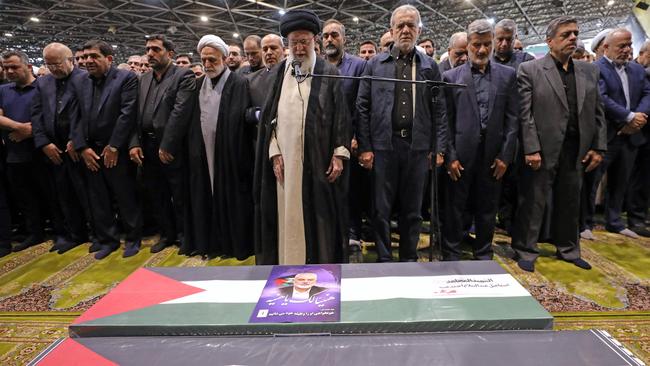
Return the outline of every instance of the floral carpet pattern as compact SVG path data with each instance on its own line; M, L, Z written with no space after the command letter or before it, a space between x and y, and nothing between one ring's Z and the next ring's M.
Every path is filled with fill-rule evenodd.
M155 237L144 241L144 250L134 257L123 259L119 250L100 262L88 253L88 243L61 255L49 252L50 241L0 259L0 365L24 365L57 338L66 336L68 324L124 278L139 267L181 266L253 265L254 257L241 262L231 258L203 259L199 257L187 257L176 255L177 248L168 248L156 254L150 254L147 247L153 244ZM509 246L509 237L499 234L495 236L495 260L520 281L542 305L554 315L556 330L568 330L596 328L606 330L647 363L650 359L650 239L634 240L597 230L595 242L582 242L582 254L593 266L592 270L586 271L554 258L554 247L549 244L540 244L541 256L536 264L536 272L531 274L520 270L512 259L512 250ZM364 243L362 250L349 258L354 262L373 262L373 245ZM428 236L423 235L420 244L421 260L428 260Z

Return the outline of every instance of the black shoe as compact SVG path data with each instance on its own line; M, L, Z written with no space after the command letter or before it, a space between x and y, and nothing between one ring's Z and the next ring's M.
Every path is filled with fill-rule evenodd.
M150 253L157 253L161 251L167 247L174 245L172 244L165 240L165 241L162 240L157 243L153 245L150 249Z
M119 247L120 246L116 247L109 245L102 245L100 250L95 253L95 259L99 260L103 259L119 248Z
M582 269L589 270L593 267L588 263L588 262L581 258L577 258L573 260L564 260L571 263L572 263L576 266Z
M44 241L43 238L34 237L30 236L24 241L17 245L13 247L13 251L16 252L24 250L30 247L41 243Z
M123 254L123 258L126 258L131 257L139 253L141 242L139 241L135 241L137 242L127 242L125 245L125 249Z
M640 236L645 237L650 237L650 230L649 230L642 226L637 226L633 227L630 227L630 230L634 232Z
M517 264L522 270L529 272L534 272L534 261L520 260L519 261L518 259Z
M102 246L99 241L95 238L92 242L90 247L89 248L89 253L92 253L100 251L102 248Z

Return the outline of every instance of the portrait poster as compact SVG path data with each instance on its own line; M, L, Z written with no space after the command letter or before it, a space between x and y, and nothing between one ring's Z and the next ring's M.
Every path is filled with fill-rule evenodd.
M251 323L296 323L319 322L336 322L340 320L340 298L341 270L340 265L304 265L302 266L274 266L249 321Z

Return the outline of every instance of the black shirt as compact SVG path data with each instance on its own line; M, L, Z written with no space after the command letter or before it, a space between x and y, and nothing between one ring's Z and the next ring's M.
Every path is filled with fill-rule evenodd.
M55 117L55 130L56 144L59 149L64 150L69 139L70 127L70 121L69 110L63 106L63 97L67 90L68 82L71 74L62 79L56 79L56 109L54 119Z
M93 119L97 116L99 109L101 98L105 85L106 77L110 69L100 78L97 78L90 76L93 82L93 94L91 110L91 115ZM89 139L94 139L96 131L95 130L95 123L89 123L88 128L88 135Z
M168 67L161 76L159 80L158 78L157 80L155 72L152 72L152 81L150 85L149 89L147 93L144 105L142 117L142 129L143 133L150 133L154 132L154 124L153 117L155 110L156 101L160 98L159 94L161 91L160 85L161 85L168 75L169 65Z
M392 127L393 131L399 131L403 129L410 131L413 123L413 84L403 83L395 83L395 94L393 110ZM395 69L396 73L395 78L403 80L413 80L412 69L412 62L414 62L415 49L406 55L400 55L400 50L396 47L391 48L391 54L395 61Z
M480 72L478 68L471 66L471 71L476 97L479 113L481 131L483 132L487 128L489 104L489 95L491 78L490 65L488 64L484 73Z
M578 118L577 100L576 79L575 80L574 63L570 57L567 70L565 71L562 63L554 59L558 71L562 80L568 104L569 110L568 122L566 135L567 137L576 138L579 136Z

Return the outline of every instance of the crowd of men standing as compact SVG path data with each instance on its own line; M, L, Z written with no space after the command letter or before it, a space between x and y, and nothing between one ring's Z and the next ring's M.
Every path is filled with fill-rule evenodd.
M646 124L650 109L650 45L647 41L633 62L631 33L624 29L607 30L593 39L594 64L579 40L578 20L565 16L550 21L545 35L550 52L538 60L517 48L517 25L506 18L495 25L480 19L449 38L448 58L437 64L433 40L420 38L422 20L416 7L405 5L393 10L389 30L379 42L361 41L357 57L345 51L345 26L334 18L323 23L311 10L289 10L281 19L279 35L248 36L241 47L213 35L202 36L195 50L201 61L195 63L192 53L176 54L174 43L162 34L145 38L146 55L134 55L118 66L110 44L94 39L73 51L59 42L43 48L44 76L35 79L29 57L19 50L2 53L2 73L9 83L0 86L0 127L2 134L0 193L0 256L38 244L46 240L46 226L50 227L55 240L51 250L63 253L85 242L100 260L124 245L124 258L139 253L143 236L153 231L161 234L151 253L177 244L180 254L245 258L255 253L258 265L345 262L348 250L359 245L367 222L379 262L392 261L391 222L396 217L400 261L415 261L424 213L440 211L432 227L440 227L443 260L460 260L462 243L470 245L474 259L491 259L495 226L500 225L509 232L520 268L534 272L538 241L549 241L557 247L557 257L584 269L592 268L580 255L580 239L591 240L597 187L608 173L605 203L606 230L631 237L650 236L645 220L650 196L650 131ZM24 239L11 246L11 219L23 226ZM426 81L446 82L454 85L433 88ZM431 185L439 199L430 207ZM628 224L623 223L622 212L627 211Z

